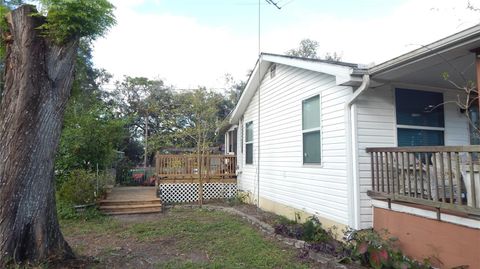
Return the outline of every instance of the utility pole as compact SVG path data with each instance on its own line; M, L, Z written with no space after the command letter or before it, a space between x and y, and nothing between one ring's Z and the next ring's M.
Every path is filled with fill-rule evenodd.
M260 122L261 102L261 98L260 100L261 94L261 56L262 58L261 51L261 0L258 0L258 55L259 59L258 64L258 98L257 129L257 173L256 171L257 177L257 211L260 207L260 129ZM265 0L268 4L273 5L279 10L282 8L277 3L272 0Z
M147 94L145 90L145 126L144 145L145 150L144 155L144 179L146 182L147 178L147 174L148 156L148 120L149 112L148 105Z
M148 113L147 111L145 118L145 134L144 138L145 146L144 144L145 152L144 161L145 177L146 175L147 163L148 157L147 159L148 153Z

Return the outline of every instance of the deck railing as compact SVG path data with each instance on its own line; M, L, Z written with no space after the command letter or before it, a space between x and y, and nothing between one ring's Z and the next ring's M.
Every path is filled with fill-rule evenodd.
M236 155L206 155L200 158L196 155L168 155L156 154L156 174L159 178L169 180L178 180L199 179L201 177L206 180L217 179L229 179L236 178Z
M367 194L375 199L386 199L390 201L397 201L434 207L438 209L446 209L471 215L480 216L480 183L478 158L480 154L480 146L448 146L436 147L424 147L369 148L365 151L370 152L371 166L371 189Z

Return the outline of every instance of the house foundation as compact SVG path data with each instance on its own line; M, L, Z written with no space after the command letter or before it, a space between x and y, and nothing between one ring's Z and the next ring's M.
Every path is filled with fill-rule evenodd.
M410 213L401 212L378 207L374 207L374 229L378 231L385 230L392 236L398 238L398 244L404 254L417 260L422 261L427 257L434 266L440 268L461 268L458 266L468 266L468 268L480 268L480 229L426 217ZM415 212L421 213L426 210L414 208Z

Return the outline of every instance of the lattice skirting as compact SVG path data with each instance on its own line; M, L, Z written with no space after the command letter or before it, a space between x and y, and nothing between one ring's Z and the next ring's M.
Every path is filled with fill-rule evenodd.
M160 196L162 203L166 204L173 203L187 203L199 201L198 200L199 183L169 183L167 184L160 184ZM203 200L222 199L234 198L237 194L237 185L234 183L203 183Z

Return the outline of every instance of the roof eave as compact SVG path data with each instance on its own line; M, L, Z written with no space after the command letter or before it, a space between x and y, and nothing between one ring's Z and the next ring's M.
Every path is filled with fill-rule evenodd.
M465 30L444 38L402 55L377 65L369 69L369 73L372 77L380 73L393 69L411 62L419 60L423 58L428 57L453 48L465 43L473 41L480 38L480 25L476 25Z

